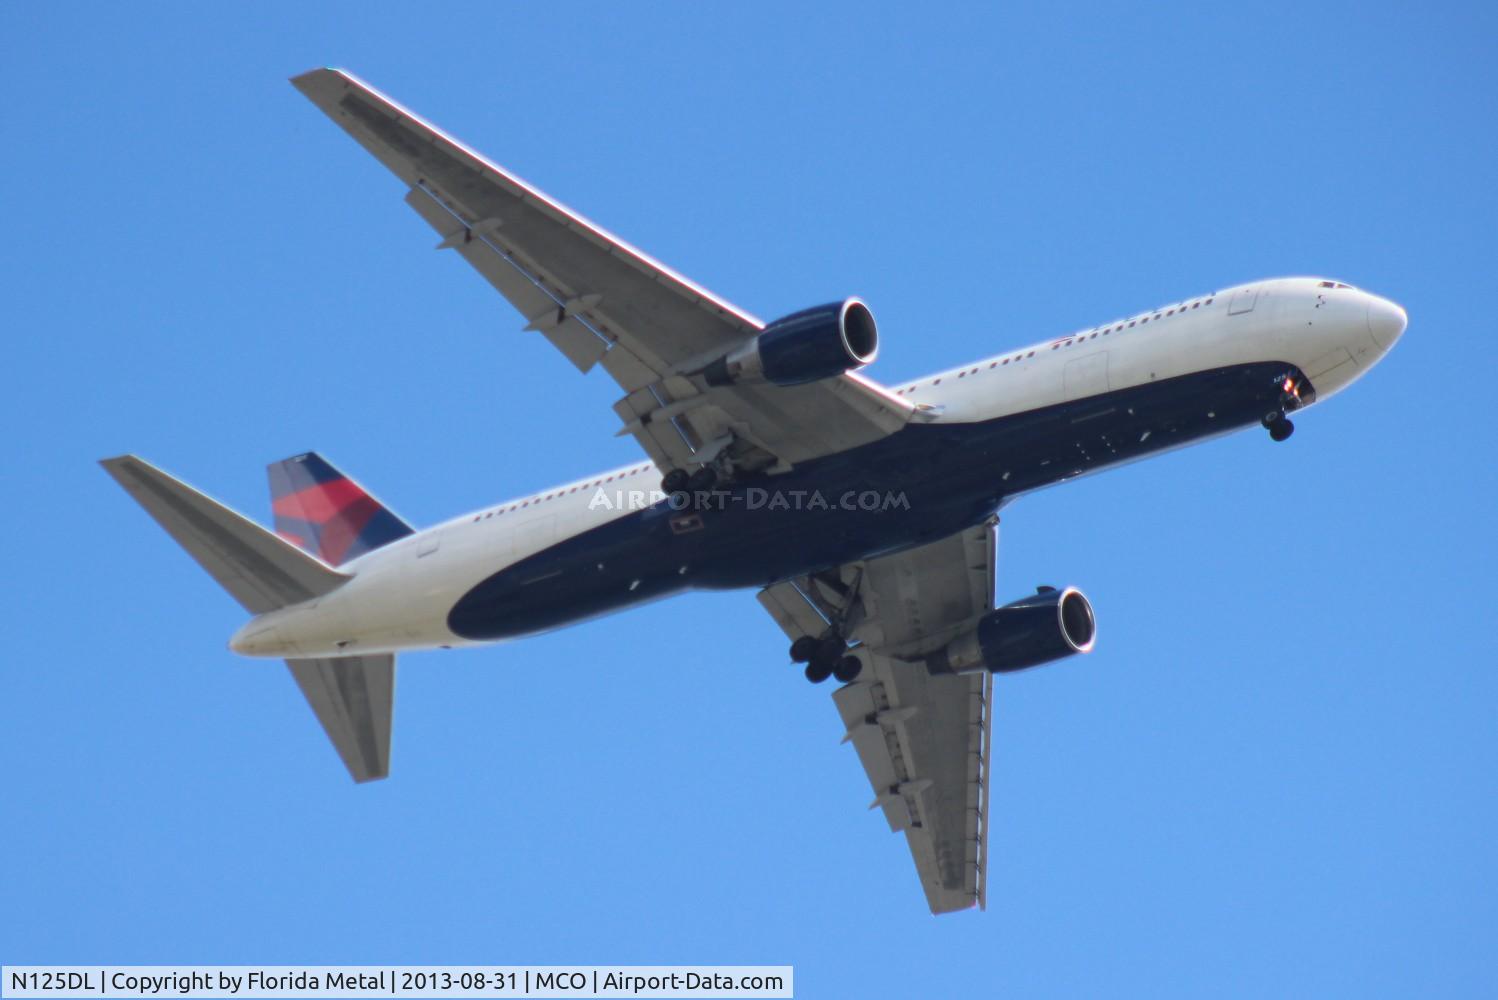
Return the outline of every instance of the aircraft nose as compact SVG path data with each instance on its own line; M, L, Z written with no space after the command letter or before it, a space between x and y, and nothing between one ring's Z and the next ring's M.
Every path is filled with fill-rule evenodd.
M1407 314L1401 306L1387 299L1370 294L1367 309L1367 325L1370 334L1380 350L1388 352L1405 330L1407 325Z

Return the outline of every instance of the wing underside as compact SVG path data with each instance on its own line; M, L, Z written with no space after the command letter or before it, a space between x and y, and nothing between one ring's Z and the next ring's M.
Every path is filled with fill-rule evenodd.
M904 833L931 911L941 913L985 905L989 764L993 682L990 674L932 674L925 659L992 609L996 523L988 523L903 553L846 566L835 572L779 584L762 592L759 599L790 638L836 632L856 642L865 667L857 679L832 694L849 742L857 752L875 796L870 808L879 808L891 831Z
M985 905L988 738L991 724L991 675L931 675L922 664L873 656L860 680L833 692L836 706L876 796L870 806L879 806L892 832L904 832L932 913L942 913Z
M764 326L758 319L676 273L489 161L347 73L329 69L310 72L292 80L300 91L408 186L407 203L439 234L438 249L453 249L516 308L530 330L548 338L571 363L584 372L600 364L626 393L614 407L624 425L661 469L684 468L728 458L742 468L784 470L795 463L872 441L901 428L916 412L909 402L855 373L788 388L764 385L708 386L699 372L710 362L753 337Z

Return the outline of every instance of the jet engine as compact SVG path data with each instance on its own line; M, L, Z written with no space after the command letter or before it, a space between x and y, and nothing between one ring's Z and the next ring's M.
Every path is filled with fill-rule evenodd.
M954 640L927 660L934 672L969 673L984 670L996 673L1018 671L1078 653L1090 652L1094 644L1096 628L1092 605L1081 591L1070 587L1060 590L1043 586L1036 594L998 608L983 618L973 630Z
M797 312L769 324L751 341L709 365L702 373L710 385L727 385L742 382L763 381L782 386L798 385L829 378L870 363L877 356L878 342L877 328L871 312L861 300L851 298Z

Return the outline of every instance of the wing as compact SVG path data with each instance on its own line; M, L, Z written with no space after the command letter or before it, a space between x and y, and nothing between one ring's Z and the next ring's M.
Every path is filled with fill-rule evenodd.
M871 808L880 806L892 832L904 831L933 914L985 905L988 787L992 679L990 674L931 674L924 659L992 610L996 523L989 523L903 553L842 567L834 573L779 584L762 592L759 599L791 638L822 634L835 625L859 647L866 666L857 680L834 691L834 701L875 793Z
M531 329L548 338L580 371L601 364L626 393L614 409L661 469L686 468L724 455L743 467L782 470L797 462L866 443L895 431L916 413L909 402L855 373L803 386L708 386L696 371L759 332L762 322L645 255L464 146L347 73L324 68L293 78L295 86L411 188L405 200L442 236L437 247L454 249L520 311Z

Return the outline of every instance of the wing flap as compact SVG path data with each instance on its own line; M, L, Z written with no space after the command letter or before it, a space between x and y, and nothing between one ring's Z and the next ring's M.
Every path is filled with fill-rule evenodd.
M796 386L746 384L710 389L707 396L735 422L754 428L757 436L783 462L794 464L878 440L902 428L913 416L913 405L854 373Z
M540 331L579 371L588 372L609 349L609 342L597 334L570 311L566 302L557 300L508 257L488 236L498 220L481 220L471 224L448 210L437 198L421 187L412 187L405 200L442 238L437 249L453 249L529 321L527 329Z
M819 636L829 627L826 619L809 603L793 583L787 581L767 587L758 594L758 599L761 604L792 641L804 635Z
M865 623L855 635L870 645L895 654L916 656L938 648L993 607L993 566L997 533L996 524L989 522L897 555L867 561L859 594L865 606Z
M931 675L922 663L911 663L873 654L866 677L835 692L834 699L879 805L892 832L904 832L932 913L949 912L984 904L984 856L986 841L987 742L992 679L987 675ZM889 707L869 713L863 709L881 703Z

